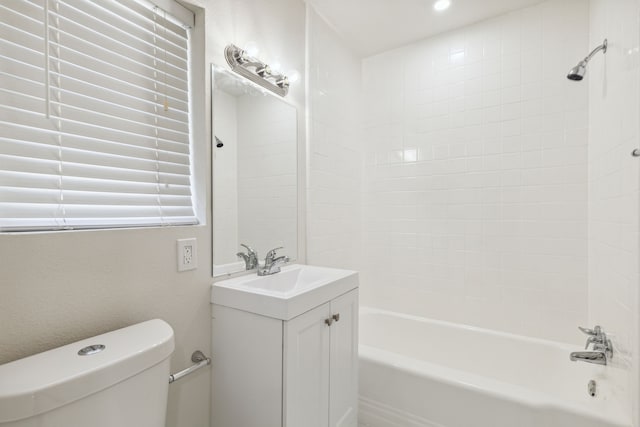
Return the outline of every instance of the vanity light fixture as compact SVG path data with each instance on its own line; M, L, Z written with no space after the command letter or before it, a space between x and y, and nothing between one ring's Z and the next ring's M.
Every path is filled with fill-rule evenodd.
M449 0L439 0L435 2L433 6L436 11L440 12L445 10L449 8L451 4L451 1Z
M289 79L285 75L274 72L270 66L251 56L244 50L230 43L225 49L225 57L232 70L259 85L266 88L283 97L287 95L289 87Z

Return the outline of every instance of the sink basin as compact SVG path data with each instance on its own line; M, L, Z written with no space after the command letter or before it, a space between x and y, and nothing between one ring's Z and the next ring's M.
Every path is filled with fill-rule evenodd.
M282 268L281 272L267 276L259 276L252 274L231 279L220 281L213 284L211 298L212 303L283 320L289 320L303 313L353 289L359 286L358 273L354 271L305 265L294 264Z

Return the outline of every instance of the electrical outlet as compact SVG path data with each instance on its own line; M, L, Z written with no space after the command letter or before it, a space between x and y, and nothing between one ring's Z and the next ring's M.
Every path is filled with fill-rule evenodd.
M193 248L191 245L185 245L183 248L183 257L182 261L185 266L188 266L192 264L192 260Z
M197 268L197 242L195 238L188 239L181 239L177 240L177 265L178 271L183 271L192 270Z

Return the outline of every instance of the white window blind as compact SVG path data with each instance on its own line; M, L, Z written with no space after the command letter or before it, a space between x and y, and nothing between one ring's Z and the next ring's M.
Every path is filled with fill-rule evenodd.
M0 5L0 231L116 227L197 223L192 201L189 99L189 30L166 11L137 0L4 0Z

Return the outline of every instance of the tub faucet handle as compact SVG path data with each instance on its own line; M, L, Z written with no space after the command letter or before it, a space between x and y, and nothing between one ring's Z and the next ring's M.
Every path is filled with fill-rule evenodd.
M579 360L597 364L606 365L608 360L613 357L613 347L612 343L600 326L596 326L592 329L585 328L578 326L579 330L588 336L588 338L585 346L585 350L588 349L591 344L593 344L593 351L573 352L571 353L570 357L572 361Z
M585 334L590 336L597 337L601 336L602 334L602 330L600 326L596 325L593 329L586 328L579 326L578 327L579 330Z
M601 339L599 337L595 336L590 336L587 340L585 346L585 350L588 349L591 344L596 344L601 343Z

